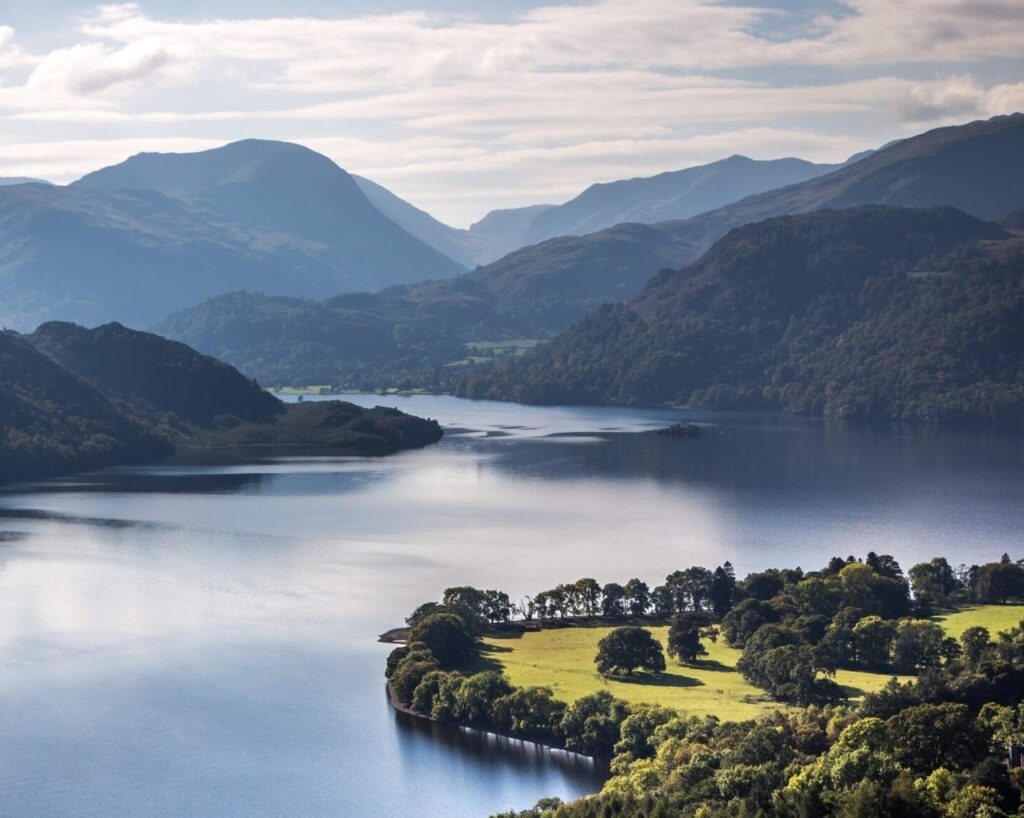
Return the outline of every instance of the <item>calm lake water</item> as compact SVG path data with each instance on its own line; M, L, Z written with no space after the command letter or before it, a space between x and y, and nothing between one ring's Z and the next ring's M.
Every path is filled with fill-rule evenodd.
M449 432L438 447L383 459L295 458L213 466L178 464L115 470L0 492L0 813L18 818L318 816L483 818L500 809L523 808L545 794L572 798L600 787L601 771L579 758L457 730L441 730L399 718L384 701L382 668L388 650L374 638L451 584L499 587L516 596L584 575L621 582L636 574L654 584L675 568L732 560L739 573L770 566L820 567L832 554L891 552L905 565L942 553L955 563L1024 555L1024 440L995 434L857 429L794 418L581 408L536 408L435 397L356 397L360 404L384 403L441 420ZM709 424L701 439L677 441L644 432L682 417Z

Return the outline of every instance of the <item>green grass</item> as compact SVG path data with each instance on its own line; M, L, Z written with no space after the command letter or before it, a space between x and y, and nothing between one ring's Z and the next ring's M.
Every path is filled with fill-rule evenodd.
M713 714L724 720L748 719L781 707L778 703L766 701L764 692L744 680L734 666L741 652L725 644L723 640L705 643L710 653L694 666L682 666L669 658L667 672L656 678L638 673L635 680L608 680L597 673L594 664L598 641L610 631L611 627L567 627L528 632L518 637L488 637L484 664L498 663L515 686L551 686L557 698L569 702L603 688L627 702L660 704L700 715ZM836 679L855 698L882 687L889 679L889 675L840 670ZM665 645L667 626L649 628L655 637Z
M589 626L581 625L532 631L516 636L492 636L485 639L484 657L478 665L467 670L502 669L516 686L549 686L560 700L570 702L603 688L630 703L654 703L701 715L710 714L727 721L751 718L783 706L767 700L763 691L747 683L734 667L742 652L730 647L721 638L716 642L704 642L710 654L695 666L682 666L669 657L667 671L659 677L638 674L635 680L607 679L597 674L594 663L598 641L611 630L611 626ZM1024 616L1024 605L1009 606L990 605L975 607L935 618L951 636L958 638L965 629L977 625L987 627L993 635L1017 624ZM853 701L881 689L893 675L840 669L834 679ZM665 646L668 627L650 627L653 635Z
M985 605L962 609L954 613L935 616L934 620L943 626L947 633L954 638L959 638L962 633L969 628L978 626L987 628L993 638L1000 632L1014 627L1024 620L1024 605Z

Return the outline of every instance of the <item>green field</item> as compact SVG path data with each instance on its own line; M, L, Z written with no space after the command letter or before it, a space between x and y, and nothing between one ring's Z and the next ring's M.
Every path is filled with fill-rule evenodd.
M986 605L968 608L951 614L935 616L934 620L940 623L951 637L958 638L968 628L978 626L987 628L994 640L997 633L1014 627L1024 619L1024 605Z
M723 640L706 643L710 654L696 666L681 666L670 658L666 674L645 678L640 673L635 681L608 680L597 674L594 664L598 641L612 628L580 626L531 631L517 637L487 637L485 661L498 663L516 686L551 686L557 698L569 702L600 689L606 689L617 697L633 703L655 703L697 714L713 714L724 720L745 720L781 706L765 699L764 692L746 682L734 668L741 652L726 645ZM843 670L835 678L854 698L881 687L890 679L889 675ZM649 628L664 646L668 627Z

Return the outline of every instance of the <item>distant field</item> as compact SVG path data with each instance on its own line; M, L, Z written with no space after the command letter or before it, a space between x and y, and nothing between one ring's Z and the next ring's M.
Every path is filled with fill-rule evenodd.
M950 636L957 638L968 628L978 626L987 628L994 639L998 632L1010 629L1024 620L1024 605L987 605L968 608L952 614L936 616L934 620L941 624Z
M746 682L734 668L741 652L722 642L707 643L709 654L697 667L681 666L670 658L666 674L656 679L639 679L634 682L604 679L595 671L594 661L598 641L612 628L608 627L566 627L527 633L517 638L487 638L488 659L500 664L512 682L519 686L541 685L552 687L557 698L569 702L600 689L606 689L616 696L632 703L655 703L697 714L713 714L724 720L738 720L755 717L765 712L780 708L779 704L762 700L764 692ZM855 671L840 671L836 682L848 688L854 697L882 687L891 676ZM667 627L651 627L652 633L665 645Z

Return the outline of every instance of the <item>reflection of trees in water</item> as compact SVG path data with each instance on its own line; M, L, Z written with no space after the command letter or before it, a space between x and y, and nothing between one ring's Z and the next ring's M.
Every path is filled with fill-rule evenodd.
M526 741L509 738L468 728L434 722L393 709L396 725L402 734L427 739L432 745L458 755L462 761L484 767L500 766L518 772L538 771L553 768L578 784L597 791L609 775L608 767L590 758L565 751L552 749Z

